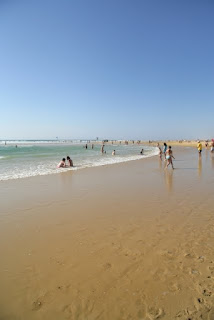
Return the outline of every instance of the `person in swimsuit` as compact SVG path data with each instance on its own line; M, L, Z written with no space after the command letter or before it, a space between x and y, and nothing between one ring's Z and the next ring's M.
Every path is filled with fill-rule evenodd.
M166 158L167 144L165 142L164 145L163 151L165 159L166 159Z
M63 158L57 166L57 168L66 167L65 158Z
M166 159L167 163L165 168L167 168L171 163L172 169L174 169L173 162L172 163L172 158L175 159L173 155L173 153L171 149L171 147L170 145L166 151L165 156L166 154Z
M69 156L67 156L68 165L69 167L73 167L73 163L72 158L71 160Z
M112 155L115 155L115 150L113 150Z
M140 153L142 156L144 152L144 149L142 149Z

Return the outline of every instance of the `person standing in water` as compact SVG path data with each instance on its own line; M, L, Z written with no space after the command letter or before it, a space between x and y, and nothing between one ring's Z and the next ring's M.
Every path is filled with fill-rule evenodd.
M103 155L104 151L104 143L101 148L101 152Z
M169 146L165 153L167 163L165 169L171 164L172 168L173 169L174 169L173 162L172 163L172 158L175 159L173 155L173 153L171 149L171 146Z
M162 161L162 150L159 144L158 142L157 147L159 150L159 157Z
M115 155L115 150L113 150L112 155Z
M197 148L198 150L199 155L201 158L202 149L202 145L200 141L198 140Z

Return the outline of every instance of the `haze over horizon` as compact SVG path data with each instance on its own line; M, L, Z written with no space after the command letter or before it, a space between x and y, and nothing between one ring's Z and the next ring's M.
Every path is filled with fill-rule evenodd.
M28 1L22 0L17 2L0 1L1 68L0 79L0 96L1 116L0 139L59 139L128 139L162 140L175 139L213 139L214 93L214 44L213 40L214 20L214 2L209 0L172 1L168 0L159 1L139 0L130 1L96 0L89 1L47 0Z

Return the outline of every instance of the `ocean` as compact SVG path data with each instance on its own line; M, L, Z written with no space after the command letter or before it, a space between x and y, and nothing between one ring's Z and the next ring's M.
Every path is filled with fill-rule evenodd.
M104 149L107 153L101 154L101 143L94 143L94 148L92 149L92 142L87 144L88 148L85 148L87 141L83 141L77 140L73 141L47 140L11 140L7 141L0 141L0 181L24 178L41 175L55 174L60 172L64 172L70 170L77 170L89 167L93 167L107 165L141 159L151 157L158 154L158 149L154 147L135 144L131 142L127 145L118 141L108 144L106 144ZM57 168L58 163L60 162L62 158L66 158L68 155L73 161L74 167L62 168ZM142 148L144 149L143 155L139 154ZM116 155L112 157L112 151L115 150Z

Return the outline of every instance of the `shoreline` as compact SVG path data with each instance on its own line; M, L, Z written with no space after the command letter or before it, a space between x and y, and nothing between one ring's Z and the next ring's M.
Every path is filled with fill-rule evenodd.
M21 171L17 173L16 177L1 177L0 179L0 183L4 181L12 180L14 181L18 179L23 179L31 177L42 176L46 176L54 174L58 174L64 172L72 171L76 171L88 168L107 166L114 164L118 164L120 163L139 160L149 158L157 155L159 153L158 152L152 145L150 149L154 148L152 149L154 150L147 150L148 154L145 151L145 154L141 155L137 153L134 152L126 155L122 153L123 154L118 153L114 156L111 156L111 154L103 155L99 154L99 161L98 158L94 158L92 162L88 161L88 163L82 164L81 163L77 165L72 167L60 168L54 167L52 166L42 170L44 171L39 173L37 172L31 171L33 172L26 171L28 172L24 173ZM89 155L89 160L90 160L90 156Z
M143 156L135 154L131 155L127 155L127 159L119 158L118 159L118 154L114 157L107 159L106 158L106 163L102 163L86 164L82 166L81 165L75 166L71 168L67 167L68 168L60 168L56 169L56 173L54 170L53 172L53 167L47 168L47 169L46 173L45 171L40 173L31 173L27 172L25 175L21 175L17 177L3 178L0 180L0 184L1 182L10 180L14 181L18 179L25 179L30 177L43 176L48 176L53 174L57 174L61 173L65 171L77 171L83 169L97 167L108 166L114 164L132 161L141 160L141 156L144 159L148 157L148 158L157 156L158 154L158 150L156 154L147 155L143 155ZM196 143L190 142L180 143L177 141L172 141L168 142L167 140L168 145L171 145L174 149L174 147L179 148L187 148L189 147L197 149L197 145L194 144ZM157 147L157 143L160 143L160 147L162 148L162 141L149 142L147 141L142 141L142 143L138 144L140 149L143 146L149 146L154 148ZM203 151L207 152L211 150L208 148L203 147ZM136 147L136 144L130 144L130 148L132 145ZM105 145L111 146L110 142ZM101 143L100 142L95 145L101 145ZM125 141L122 143L125 144Z

